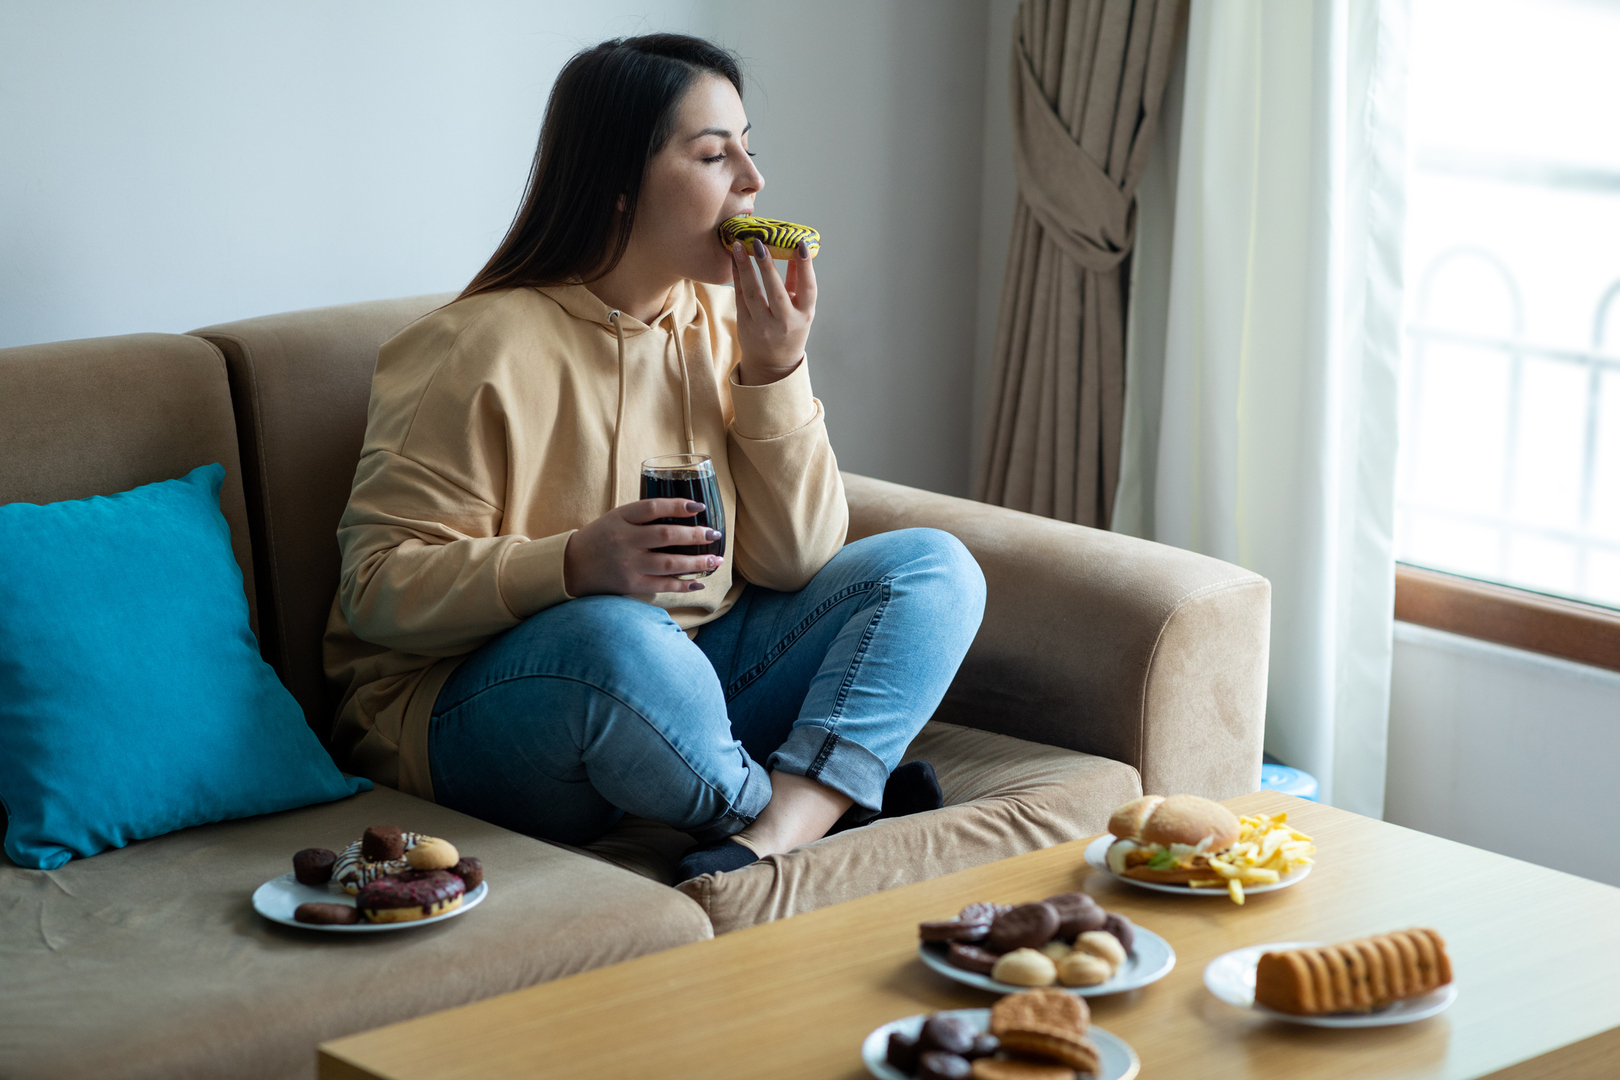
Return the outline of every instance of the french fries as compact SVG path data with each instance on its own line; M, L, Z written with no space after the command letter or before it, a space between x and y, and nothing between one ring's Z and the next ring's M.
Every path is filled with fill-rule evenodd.
M1285 875L1300 867L1312 864L1315 850L1312 838L1288 826L1286 812L1269 816L1261 815L1240 817L1241 832L1238 841L1224 851L1208 856L1208 862L1217 877L1190 881L1191 888L1224 887L1239 906L1245 902L1244 885L1275 884Z

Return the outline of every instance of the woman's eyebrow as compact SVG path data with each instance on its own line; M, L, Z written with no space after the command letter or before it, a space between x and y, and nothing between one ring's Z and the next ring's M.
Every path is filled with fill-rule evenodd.
M707 136L716 136L726 139L732 138L732 133L729 129L711 128L706 128L690 136L688 142ZM747 135L752 126L751 122L743 128L741 135Z

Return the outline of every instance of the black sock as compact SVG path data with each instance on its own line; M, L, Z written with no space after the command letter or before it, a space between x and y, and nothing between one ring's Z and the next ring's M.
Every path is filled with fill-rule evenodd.
M757 861L758 857L752 850L732 839L727 839L720 842L691 849L684 855L679 864L676 880L680 882L708 874L732 871Z
M891 774L886 783L879 818L892 818L943 808L943 795L934 770L928 762L919 760L901 765Z
M928 762L918 760L901 765L888 778L884 790L881 810L875 811L856 804L849 809L829 831L830 835L868 824L876 819L901 817L943 807L943 795L933 768Z

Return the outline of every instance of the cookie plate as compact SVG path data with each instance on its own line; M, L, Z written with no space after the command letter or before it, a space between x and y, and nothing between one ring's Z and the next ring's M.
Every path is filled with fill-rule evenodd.
M390 923L362 923L347 925L324 925L297 922L292 915L301 903L312 902L354 904L355 898L335 886L307 886L297 882L294 873L288 872L261 885L252 896L253 907L259 914L272 921L305 930L345 933L367 933L411 929L436 923L464 914L484 900L488 893L488 882L482 882L474 889L466 892L461 906L443 914L413 921Z
M863 1062L870 1073L881 1080L912 1080L886 1062L888 1036L896 1030L913 1037L918 1033L929 1014L918 1014L899 1019L883 1025L870 1033L863 1042L861 1050ZM1140 1061L1134 1050L1120 1038L1099 1027L1091 1026L1086 1033L1099 1050L1100 1069L1093 1080L1132 1080L1140 1070ZM943 1011L940 1015L958 1017L968 1022L978 1034L988 1029L990 1009L986 1008Z
M1132 950L1126 961L1111 979L1098 985L1086 987L1053 987L1076 995L1088 997L1118 993L1148 985L1168 975L1177 961L1174 950L1165 939L1149 930L1137 925ZM919 955L925 964L949 978L976 988L1001 994L1020 992L1031 988L994 981L989 975L966 971L949 964L946 958L948 946L942 943L919 943Z
M1098 870L1123 883L1153 891L1188 896L1230 898L1226 888L1209 887L1196 889L1186 885L1146 881L1114 874L1108 867L1105 854L1116 838L1111 834L1105 834L1088 844L1084 852L1084 858L1089 867ZM1305 878L1312 868L1309 864L1281 877L1276 884L1246 885L1242 888L1246 896L1264 893L1288 887Z
M1457 993L1455 981L1427 994L1395 1002L1383 1009L1368 1013L1345 1013L1307 1016L1282 1013L1254 1002L1256 970L1260 956L1266 952L1320 946L1322 942L1283 942L1244 947L1218 956L1206 966L1203 977L1206 988L1219 999L1234 1006L1247 1009L1271 1019L1309 1026L1340 1028L1371 1027L1405 1024L1428 1018L1442 1011L1452 1003Z

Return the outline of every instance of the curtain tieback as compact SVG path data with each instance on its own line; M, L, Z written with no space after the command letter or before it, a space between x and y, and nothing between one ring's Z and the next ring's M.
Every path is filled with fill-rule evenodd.
M1050 238L1080 267L1099 272L1116 267L1133 247L1136 211L1134 199L1126 195L1077 143L1045 95L1021 44L1016 51L1014 82L1012 89L1014 165L1021 196Z

